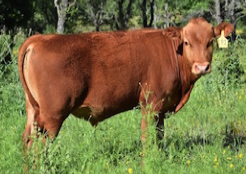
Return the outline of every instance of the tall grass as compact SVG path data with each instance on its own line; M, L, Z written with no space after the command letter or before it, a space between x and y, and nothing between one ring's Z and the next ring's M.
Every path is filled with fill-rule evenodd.
M144 160L144 173L244 173L246 166L246 152L245 148L246 126L246 87L245 82L246 58L245 41L240 39L227 50L215 50L214 58L212 68L212 73L201 78L196 84L188 102L181 111L165 120L165 135L160 149L155 142L154 135L149 137L148 141L152 143L147 148ZM47 143L44 148L34 149L30 150L28 160L23 158L21 136L24 130L26 122L24 95L18 76L17 59L16 47L11 51L12 59L12 63L7 65L0 65L0 109L1 113L0 120L0 173L24 173L23 166L25 161L30 169L30 173L126 173L142 173L142 161L143 149L141 141L141 113L139 109L135 109L129 112L122 113L99 124L97 128L92 127L89 123L71 116L64 122L59 135L53 143ZM24 39L19 35L14 42L19 42ZM150 130L154 134L155 127L150 125ZM2 35L0 35L0 43L5 42L11 42L7 40L2 41ZM32 169L33 161L36 161L36 167ZM40 140L35 138L35 143L40 144ZM38 160L35 158L38 154Z

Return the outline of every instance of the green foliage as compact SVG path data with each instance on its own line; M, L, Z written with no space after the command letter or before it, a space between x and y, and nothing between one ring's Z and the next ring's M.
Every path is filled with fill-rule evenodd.
M245 75L245 66L241 62L243 58L244 60L244 56L242 56L245 51L244 47L245 47L244 40L238 39L237 39L235 43L228 49L226 49L218 50L217 54L214 57L214 59L217 59L218 63L214 65L214 69L217 73L218 71L217 78L217 83L226 87L230 84L237 85L243 84L246 80ZM240 52L237 50L241 50Z
M0 12L1 10L0 19L0 27L5 26L7 30L13 30L17 28L18 27L26 27L32 16L34 12L33 5L32 7L33 4L31 0L26 0L22 2L13 0L4 1L6 0L0 0Z
M5 59L5 58L11 51L10 44L11 40L10 42L10 36L3 32L0 35L0 62L6 64ZM0 72L1 73L3 74L5 71L3 70L1 71ZM0 68L5 68L4 66L0 66Z

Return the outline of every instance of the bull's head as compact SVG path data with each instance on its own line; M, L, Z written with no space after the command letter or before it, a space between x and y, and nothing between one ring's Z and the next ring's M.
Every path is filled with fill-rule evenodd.
M215 28L204 19L202 18L192 18L185 27L179 29L171 28L167 29L167 33L169 33L168 35L174 38L178 38L182 40L183 42L183 55L187 60L191 68L191 71L194 76L199 77L205 74L210 73L211 69L211 65L213 50L213 42L215 38L220 36L221 35L221 31L224 30L224 33L225 37L229 35L234 29L233 25L229 23L223 22L218 25Z

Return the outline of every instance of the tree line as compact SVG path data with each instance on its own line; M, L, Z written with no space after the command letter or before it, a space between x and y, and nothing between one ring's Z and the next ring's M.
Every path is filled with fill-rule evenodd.
M178 26L186 22L192 17L196 17L201 16L205 18L209 21L215 21L219 23L224 20L228 20L236 26L238 19L243 18L246 14L246 0L181 0L101 0L45 0L39 1L27 0L23 1L7 0L9 1L0 0L0 11L2 12L0 15L0 30L14 33L21 28L27 31L40 32L38 33L53 32L61 33L74 32L81 32L86 31L85 26L90 26L90 30L98 31L105 30L126 30L130 28L140 28L144 27L165 28L171 26Z

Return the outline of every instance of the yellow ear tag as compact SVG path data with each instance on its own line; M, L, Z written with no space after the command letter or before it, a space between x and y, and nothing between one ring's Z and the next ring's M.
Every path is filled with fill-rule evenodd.
M219 37L217 41L218 43L219 48L228 48L228 41L225 37L224 34L224 30L221 31L221 36Z

